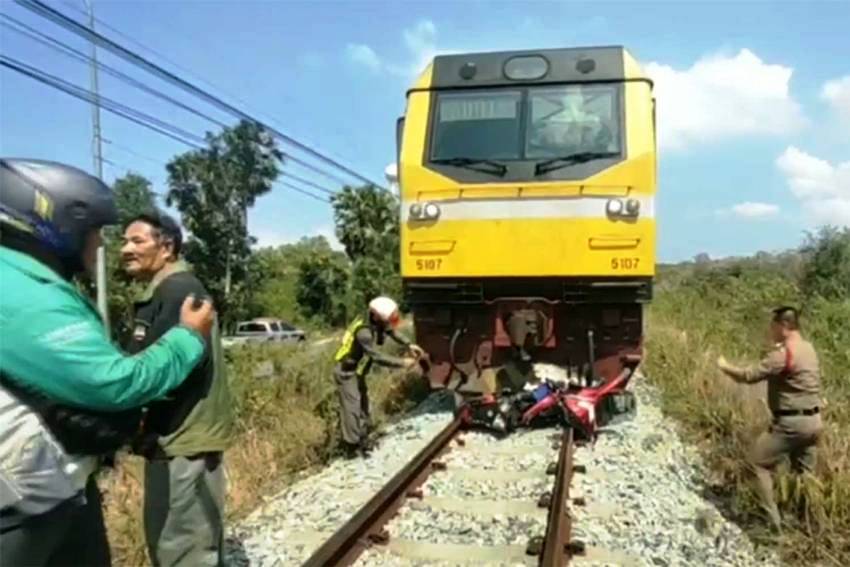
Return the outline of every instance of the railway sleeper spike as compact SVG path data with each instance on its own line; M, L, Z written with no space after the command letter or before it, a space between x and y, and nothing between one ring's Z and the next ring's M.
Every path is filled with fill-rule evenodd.
M538 556L542 554L545 542L545 538L542 536L532 536L529 540L526 547L526 554L532 556Z
M580 464L573 464L572 468L572 472L579 474L586 474L587 470L586 465Z
M421 500L424 498L424 494L422 488L412 488L405 493L408 498L415 498Z
M582 556L586 554L586 545L583 541L579 540L573 540L565 545L565 553L571 556Z
M549 475L555 475L557 471L558 462L550 462L548 466L547 465L546 474Z
M576 497L572 499L572 503L576 506L583 507L587 505L585 497Z
M466 445L466 443L465 439L461 437L457 437L455 440L455 442L457 445L462 447Z
M550 508L552 501L552 492L543 492L540 496L537 502L538 507L547 509Z
M371 544L382 545L387 545L390 540L390 535L387 530L383 528L375 532L368 533L368 539Z
M447 469L447 464L443 461L438 461L436 460L431 463L431 469L439 471L443 471Z

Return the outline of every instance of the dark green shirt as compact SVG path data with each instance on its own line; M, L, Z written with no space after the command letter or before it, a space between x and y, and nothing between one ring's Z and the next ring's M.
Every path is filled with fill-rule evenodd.
M159 445L167 456L187 456L203 452L224 451L232 440L234 421L233 404L222 352L219 328L216 322L207 343L204 357L183 384L168 394L167 399L150 404L145 420L145 433L148 438L158 438ZM190 293L200 298L208 294L201 283L190 271L183 261L172 264L161 276L155 278L135 304L133 332L126 349L131 352L139 352L157 341L173 327L179 323L181 306Z

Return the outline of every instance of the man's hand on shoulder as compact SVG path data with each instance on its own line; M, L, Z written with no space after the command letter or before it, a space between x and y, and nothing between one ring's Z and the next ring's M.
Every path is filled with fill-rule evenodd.
M194 330L204 337L209 337L215 318L215 312L213 308L211 299L206 297L202 300L197 298L194 294L189 294L182 303L180 314L180 322L181 324Z

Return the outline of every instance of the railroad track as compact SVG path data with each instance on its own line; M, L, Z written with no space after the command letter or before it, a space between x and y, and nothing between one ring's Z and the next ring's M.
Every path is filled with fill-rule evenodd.
M582 469L573 464L574 444L572 429L566 429L554 436L551 429L518 432L504 440L496 440L485 433L464 431L459 420L454 420L444 428L344 524L306 560L305 567L360 564L365 565L464 563L558 566L567 564L572 554L581 551L582 545L571 541L570 485L574 471ZM463 524L474 521L492 525L489 541L481 540L482 529L470 530ZM467 531L478 536L463 537ZM444 477L456 477L449 483Z

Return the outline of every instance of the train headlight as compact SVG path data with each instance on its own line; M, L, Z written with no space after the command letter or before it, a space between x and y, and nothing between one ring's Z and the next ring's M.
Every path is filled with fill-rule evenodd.
M626 202L625 209L627 214L631 216L637 216L640 208L640 202L636 199L630 199Z
M424 208L424 217L430 220L434 220L438 218L440 214L440 209L438 205L434 203L427 203Z
M410 218L414 220L436 220L440 215L440 207L435 203L431 203L427 202L425 203L415 203L411 205L409 210Z
M608 215L613 216L619 216L623 211L623 202L618 199L612 199L607 202L606 207L606 211Z

